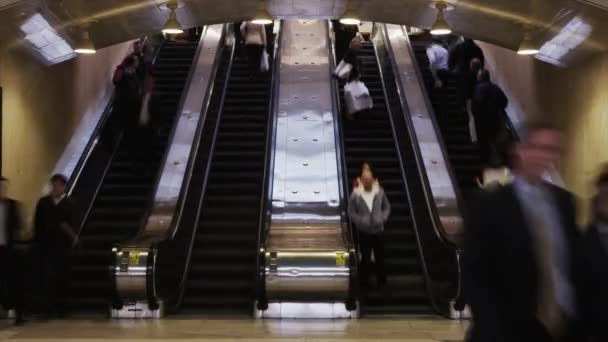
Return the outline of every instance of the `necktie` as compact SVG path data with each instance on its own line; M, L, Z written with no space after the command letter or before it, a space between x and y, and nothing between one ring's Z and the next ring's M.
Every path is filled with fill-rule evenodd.
M563 334L564 320L564 315L560 306L557 301L554 270L554 257L550 231L550 222L547 216L549 211L544 208L548 205L540 189L534 189L532 197L533 203L537 203L538 207L526 209L531 220L535 252L538 266L539 266L539 301L537 309L537 317L542 323L550 334L557 340Z

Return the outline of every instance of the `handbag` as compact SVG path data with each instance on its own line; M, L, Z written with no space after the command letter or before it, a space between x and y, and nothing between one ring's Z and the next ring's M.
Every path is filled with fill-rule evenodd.
M265 48L262 53L262 55L260 67L260 71L263 72L268 72L269 70L269 55Z
M343 61L342 60L336 69L335 74L341 79L347 79L351 72L353 68L353 65L349 63Z
M344 88L345 100L347 112L350 115L364 110L373 108L373 100L370 94L368 89L362 81L358 80L354 80L346 84Z

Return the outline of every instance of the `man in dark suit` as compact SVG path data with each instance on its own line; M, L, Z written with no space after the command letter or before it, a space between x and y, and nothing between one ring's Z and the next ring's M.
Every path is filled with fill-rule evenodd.
M21 257L17 252L15 246L15 233L19 232L21 228L21 224L18 204L15 200L8 198L6 193L7 179L0 175L0 276L2 295L2 306L6 309L15 309L16 315L15 325L23 325L23 293L22 289L23 285L22 279L23 269L23 263L21 262Z
M588 283L590 287L585 293L590 304L586 309L586 313L589 318L589 326L592 330L594 341L608 341L608 315L604 314L608 303L608 281L608 164L605 164L596 182L597 190L592 202L592 222L585 232L582 245L585 257L585 263L591 271L586 273Z
M63 175L53 175L50 181L51 189L49 194L39 200L36 208L34 225L35 229L35 238L40 251L43 274L45 278L44 295L49 315L58 316L65 314L67 309L67 297L70 285L71 252L77 245L79 241L75 224L73 206L65 191L67 180Z
M560 158L561 132L547 126L529 126L524 133L522 142L516 149L515 176L513 184L484 193L473 203L466 227L464 269L468 299L474 319L468 338L473 342L506 342L523 341L546 342L578 342L587 341L583 325L585 304L582 295L586 286L582 272L582 254L578 246L580 240L575 221L576 217L573 196L568 192L544 181L543 177L548 168Z
M501 128L503 114L508 104L508 99L500 87L492 82L489 71L485 70L479 70L477 78L478 81L473 92L471 108L474 117L480 152L480 156L483 163L488 164L496 147L497 138Z

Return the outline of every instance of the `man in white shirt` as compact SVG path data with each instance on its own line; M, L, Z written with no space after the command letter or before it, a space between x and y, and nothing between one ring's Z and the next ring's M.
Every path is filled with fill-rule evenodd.
M449 71L449 54L447 49L443 46L439 40L434 40L432 44L427 48L426 52L429 62L430 69L433 76L435 88L442 88L445 81L445 77Z

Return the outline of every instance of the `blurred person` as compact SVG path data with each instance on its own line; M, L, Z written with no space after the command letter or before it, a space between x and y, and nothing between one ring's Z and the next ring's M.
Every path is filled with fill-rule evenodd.
M384 225L387 221L390 215L391 207L384 191L375 178L371 170L366 170L362 173L359 187L353 191L350 197L348 210L350 219L358 231L358 239L362 257L360 269L361 279L364 286L368 285L370 273L372 273L372 269L371 254L374 254L375 266L378 288L385 287L387 280L384 263L384 244L383 239Z
M354 36L349 43L349 47L347 51L344 55L342 59L334 71L334 76L339 78L346 79L347 83L360 78L361 66L360 61L358 57L358 51L362 48L363 44L367 42L363 35L358 32ZM344 68L349 68L345 72Z
M354 191L360 186L361 182L361 176L362 176L364 172L368 171L374 174L371 167L370 163L368 161L364 161L362 164L361 168L361 172L353 182L353 186L352 191Z
M605 309L608 304L608 293L606 290L608 287L608 162L602 168L596 182L596 193L592 200L592 222L586 229L581 247L585 255L585 263L587 266L586 279L585 283L589 285L585 292L586 298L586 302L591 304L586 309L585 313L588 320L588 324L594 341L608 341L608 317L605 313Z
M489 71L485 70L479 70L477 78L478 81L475 87L471 103L471 108L475 123L476 134L480 151L480 157L483 164L489 163L494 152L500 153L497 150L497 138L502 125L504 112L508 104L508 100L502 89L491 81Z
M246 21L241 24L240 29L241 34L244 39L246 50L248 63L250 74L250 78L260 74L261 63L265 47L267 46L267 39L265 25L255 24L250 21Z
M448 53L447 49L443 46L441 40L434 38L431 44L427 47L426 52L428 58L429 64L430 69L433 77L434 83L434 88L442 88L447 79L449 73L448 58Z
M21 230L21 223L19 211L19 204L14 200L7 196L7 179L0 175L0 266L1 278L0 276L2 295L2 305L5 310L14 309L16 314L15 321L15 325L22 325L24 322L23 312L24 306L23 280L25 263L24 258L16 248L16 236Z
M137 63L136 72L137 77L142 83L146 75L146 69L147 65L145 64L144 43L140 40L138 40L133 43L133 51L130 55L137 59Z
M466 38L460 42L455 45L449 52L449 69L454 73L464 73L468 71L470 64L473 59L478 59L481 64L482 69L485 64L485 58L482 50L472 39Z
M502 341L577 342L586 340L582 319L584 280L580 273L582 257L578 245L580 236L575 223L576 217L573 194L544 181L543 177L549 168L560 159L562 134L553 127L542 125L530 125L525 129L521 142L516 148L516 158L513 183L488 192L481 192L472 205L466 224L464 270L464 284L474 319L467 340L473 342Z
M341 61L349 49L353 38L357 35L358 31L358 25L345 25L339 22L339 20L332 20L334 30L335 38L335 46L336 60Z
M34 224L35 240L39 249L44 278L44 295L46 308L49 316L63 316L67 311L67 297L70 286L71 254L79 242L75 221L74 205L66 193L66 187L67 179L62 175L56 174L51 177L50 181L51 189L48 195L41 198L36 206Z
M473 96L477 82L479 71L482 70L482 65L480 59L475 58L470 62L469 71L460 75L459 94L460 101L463 101L468 116L469 124L469 130L471 142L476 143L478 139L474 116L472 109Z

